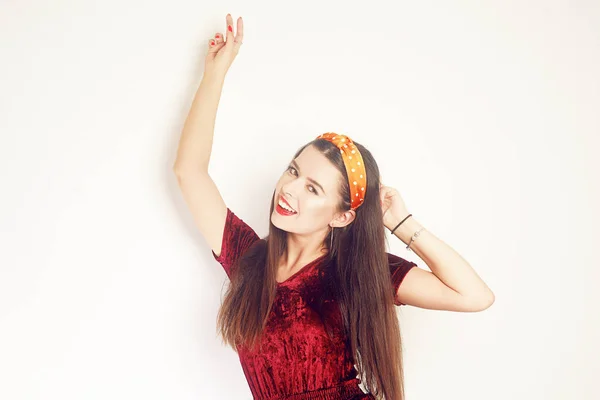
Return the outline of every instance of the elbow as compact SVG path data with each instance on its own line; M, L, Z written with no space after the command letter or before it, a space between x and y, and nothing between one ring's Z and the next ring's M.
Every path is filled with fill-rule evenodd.
M473 296L469 297L467 301L467 307L468 311L473 312L480 312L485 310L489 308L494 303L495 299L494 295L491 291L485 295Z
M483 311L487 309L492 306L492 305L495 301L495 295L490 291L488 295L483 298L484 299L479 302L478 308L477 306L476 311Z

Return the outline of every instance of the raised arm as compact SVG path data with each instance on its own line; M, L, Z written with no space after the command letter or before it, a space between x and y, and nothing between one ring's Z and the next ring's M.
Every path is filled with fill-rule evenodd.
M224 35L218 32L209 40L203 78L194 98L190 111L186 119L180 140L175 163L173 167L177 175L198 172L208 173L208 165L212 148L215 119L225 77L232 63L239 51L243 37L243 22L240 16L237 21L237 33L234 38L233 27L233 21L231 15L227 13L226 20L226 42Z
M229 13L226 18L227 28L226 42L222 33L218 33L210 40L208 53L206 57L204 75L194 98L180 137L176 160L173 167L180 188L197 226L215 253L219 255L221 251L221 246L227 214L227 207L216 185L208 174L208 168L212 147L215 121L219 102L226 74L239 49L243 32L241 16L237 23L238 33L234 38L232 17Z

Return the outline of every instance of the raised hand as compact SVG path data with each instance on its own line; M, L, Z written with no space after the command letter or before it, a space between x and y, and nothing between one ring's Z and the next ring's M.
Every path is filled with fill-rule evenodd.
M384 226L391 230L403 219L409 214L407 210L404 202L397 190L394 188L385 186L380 182L380 201L382 209Z
M213 36L209 41L208 46L208 50L205 62L205 75L210 74L224 77L229 69L234 60L237 55L242 44L243 36L243 21L241 16L237 20L237 26L235 30L235 37L234 34L233 19L230 13L226 15L226 37L220 31Z

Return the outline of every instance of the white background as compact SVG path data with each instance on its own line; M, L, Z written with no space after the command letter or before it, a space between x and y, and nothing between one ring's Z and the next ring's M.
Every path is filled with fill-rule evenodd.
M596 1L450 1L389 2L306 1L302 2L78 1L2 1L0 11L0 399L251 399L237 355L216 336L216 316L227 277L194 224L172 172L180 132L202 75L208 39L218 32L225 33L225 14L245 18L245 41L226 79L218 111L210 171L228 206L263 236L268 233L269 209L273 186L298 147L326 131L344 133L374 152L386 185L397 188L416 220L463 255L497 296L493 306L480 314L435 311L406 306L398 310L404 339L407 399L486 400L525 399L599 399L598 240L600 97L600 4ZM428 267L396 238L389 236L390 252Z

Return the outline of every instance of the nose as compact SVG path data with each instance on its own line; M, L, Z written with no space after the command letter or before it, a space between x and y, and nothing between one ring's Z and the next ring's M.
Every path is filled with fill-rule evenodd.
M290 199L294 201L296 201L297 197L295 194L296 193L295 191L293 181L282 186L281 193L286 199Z
M287 186L286 187L282 187L282 191L281 189L280 195L286 198L286 199L290 199L294 198L294 197Z

